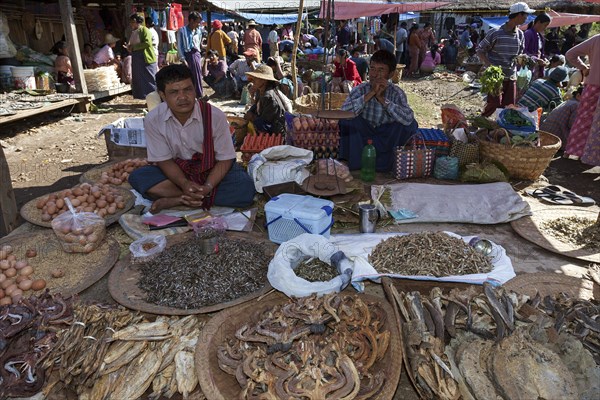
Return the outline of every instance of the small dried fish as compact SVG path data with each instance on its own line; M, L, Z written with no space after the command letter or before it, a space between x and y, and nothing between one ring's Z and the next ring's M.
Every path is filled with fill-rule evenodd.
M136 341L132 347L130 348L117 359L110 364L103 365L101 368L100 373L102 375L111 373L119 369L133 361L137 357L144 351L145 351L148 345L148 342L140 341Z
M548 221L541 224L541 228L551 236L562 242L585 248L594 249L600 249L600 225L597 225L595 219L578 217L563 217Z
M175 356L175 375L177 382L178 392L182 394L183 398L187 399L189 395L195 388L198 382L195 370L194 355L192 352L184 351L180 351Z
M312 258L299 264L294 271L297 276L311 282L324 282L332 279L339 275L338 271L335 267L324 262L317 258Z

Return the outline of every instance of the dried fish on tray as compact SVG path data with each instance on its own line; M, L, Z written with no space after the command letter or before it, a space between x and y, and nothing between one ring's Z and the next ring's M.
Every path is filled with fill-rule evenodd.
M571 216L569 217L562 217L545 222L541 224L541 228L549 234L560 241L575 246L593 250L600 250L600 224L596 224L596 219L579 217L580 216Z
M471 246L458 237L452 236L443 232L421 232L398 236L393 236L381 242L374 248L369 257L369 261L380 274L394 274L408 276L425 275L439 277L485 273L492 271L492 264L489 258L478 252Z
M264 288L268 283L266 275L270 258L266 243L251 242L247 240L222 237L218 239L218 252L214 254L204 254L199 251L199 241L192 237L188 240L169 247L150 262L138 265L141 275L137 286L143 290L147 301L154 304L183 309L193 309L231 301L250 294Z
M397 310L404 346L405 363L410 379L422 398L429 399L508 399L527 398L594 399L600 392L600 327L594 319L600 314L600 302L574 299L562 295L542 298L538 295L534 298L484 284L483 291L474 286L466 290L453 289L446 293L436 286L429 295L416 292L398 292L391 280L384 284L385 293L394 303Z

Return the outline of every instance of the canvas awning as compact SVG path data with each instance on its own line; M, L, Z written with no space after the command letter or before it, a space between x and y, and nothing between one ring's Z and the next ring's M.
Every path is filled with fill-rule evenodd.
M576 14L560 12L560 13L550 9L547 13L553 19L548 26L549 28L566 26L589 23L600 21L600 15ZM498 28L509 19L506 15L502 17L496 17L482 18L483 22L487 24L492 28ZM525 23L521 27L521 29L526 30L528 24L535 19L535 15L529 15Z
M358 2L336 1L332 4L334 5L333 18L336 20L342 20L370 16L380 16L384 14L398 13L401 14L409 12L420 11L432 9L452 4L448 2L426 2L396 3L380 2L376 3L372 2ZM320 18L326 18L328 1L324 0L321 3Z
M266 14L260 13L238 12L240 16L248 20L253 19L259 24L264 25L270 25L274 24L281 25L292 23L296 23L298 18L298 13L292 14ZM302 20L308 17L308 13L303 13Z

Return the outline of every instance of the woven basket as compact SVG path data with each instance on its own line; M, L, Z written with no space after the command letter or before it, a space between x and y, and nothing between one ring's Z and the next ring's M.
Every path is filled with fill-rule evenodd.
M480 159L487 159L499 162L505 166L512 178L535 180L543 173L548 166L552 158L561 146L561 139L550 133L542 131L537 131L541 142L541 147L513 147L498 143L488 141L484 139L480 140Z
M302 113L309 113L315 110L339 110L348 96L348 93L325 93L325 105L322 109L321 102L321 94L316 94L312 93L312 94L303 95L294 101L294 107L297 112Z

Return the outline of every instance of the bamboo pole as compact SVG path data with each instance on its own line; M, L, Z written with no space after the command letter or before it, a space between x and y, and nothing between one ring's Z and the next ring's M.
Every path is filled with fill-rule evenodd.
M294 88L293 95L293 99L297 99L298 95L297 70L296 66L297 52L300 35L302 20L304 4L304 0L300 0L298 17L295 30L294 41L291 63L292 74L293 88Z

